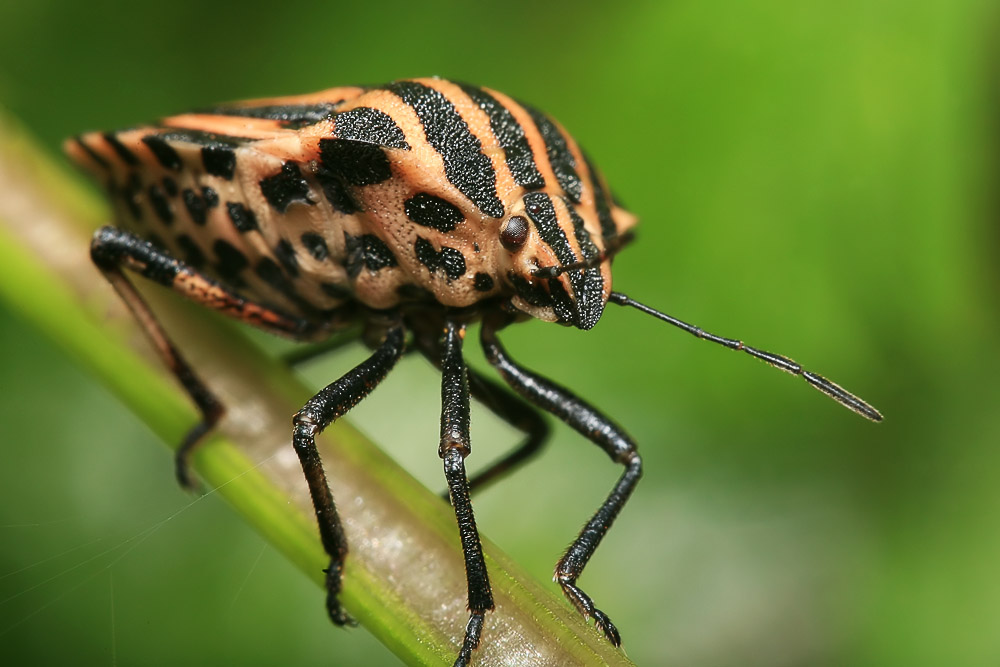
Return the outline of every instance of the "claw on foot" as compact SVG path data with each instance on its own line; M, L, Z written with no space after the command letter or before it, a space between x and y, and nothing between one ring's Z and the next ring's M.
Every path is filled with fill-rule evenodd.
M332 565L323 570L326 575L327 596L326 601L326 606L329 617L334 624L341 627L346 626L354 627L358 624L351 616L344 611L339 601L339 594L341 587L341 572L339 568Z
M621 643L620 633L607 615L599 609L594 608L591 615L598 629L602 631L610 642L616 647L620 647Z
M346 626L353 627L357 626L357 621L343 610L336 596L328 596L327 601L327 611L330 618L333 623L338 626Z
M470 662L472 653L479 645L484 622L484 612L472 612L469 622L467 626L461 650L454 664L454 667L467 667Z
M620 633L607 615L595 606L591 598L576 585L574 580L562 577L557 573L557 578L565 594L570 601L582 615L593 620L596 626L616 648L621 646Z

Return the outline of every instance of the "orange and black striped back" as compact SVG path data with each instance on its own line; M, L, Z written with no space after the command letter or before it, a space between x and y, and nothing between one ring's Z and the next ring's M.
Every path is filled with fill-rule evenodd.
M610 264L601 253L635 222L631 215L614 205L605 183L570 135L544 114L495 91L438 79L416 79L367 88L336 88L305 96L271 98L219 106L162 119L158 123L115 132L85 134L67 143L69 153L106 182L119 223L244 295L293 314L319 320L349 300L377 310L414 302L463 307L498 297L509 297L518 308L541 319L573 322L578 298L605 301L610 290ZM573 274L539 281L534 274L539 268L590 262L589 296L583 297L581 278ZM531 221L525 243L513 252L501 244L502 231L514 216ZM548 206L556 213L539 218L525 207L526 194Z

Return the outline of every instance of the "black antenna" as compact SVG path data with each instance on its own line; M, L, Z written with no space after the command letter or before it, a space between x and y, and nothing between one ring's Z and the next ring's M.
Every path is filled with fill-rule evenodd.
M560 266L553 266L537 268L531 273L536 278L551 279L571 270L593 268L616 254L635 238L631 231L621 235L608 240L608 247L603 251L587 260Z
M611 292L609 302L624 306L630 306L679 328L699 338L713 342L733 350L740 350L777 368L791 374L803 377L809 384L847 408L876 423L882 420L882 415L870 404L820 375L804 370L795 360L748 346L741 341L718 336L640 303L621 293Z

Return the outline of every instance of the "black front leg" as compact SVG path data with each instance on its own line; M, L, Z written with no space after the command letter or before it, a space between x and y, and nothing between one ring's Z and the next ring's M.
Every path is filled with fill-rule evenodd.
M441 435L439 453L444 463L444 470L459 529L466 567L468 591L468 607L471 613L460 652L455 662L456 667L468 665L473 651L479 644L486 611L495 608L478 532L474 518L464 460L470 451L469 416L470 412L468 376L462 355L463 326L448 321L443 338L441 362L442 386Z
M404 347L404 330L398 325L388 330L383 342L368 359L315 395L293 418L293 443L301 463L310 491L318 523L322 544L330 559L330 565L326 571L327 609L331 620L338 625L353 623L352 619L342 610L339 601L343 566L348 546L316 445L315 437L331 423L346 413L370 393L385 377L402 355Z
M622 428L567 389L521 367L510 358L495 335L505 322L491 319L484 322L481 332L482 343L488 360L513 389L535 405L553 414L603 449L613 461L624 466L625 470L609 495L585 526L557 564L555 575L566 596L583 615L592 619L614 645L619 646L621 641L619 632L608 616L595 606L591 598L576 585L576 581L633 491L642 473L642 463L635 444Z

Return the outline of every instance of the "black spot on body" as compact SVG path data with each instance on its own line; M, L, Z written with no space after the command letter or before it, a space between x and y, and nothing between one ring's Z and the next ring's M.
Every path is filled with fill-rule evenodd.
M282 238L274 248L274 253L280 263L290 277L296 277L299 275L298 260L295 250L291 243Z
M466 271L466 265L464 257L460 251L451 247L443 246L441 252L441 262L447 276L452 279L456 279L464 275Z
M205 225L207 220L207 208L205 200L197 194L190 188L185 188L181 194L182 200L193 222L198 225Z
M207 186L203 186L201 190L203 200L204 200L207 208L213 208L219 204L219 197L215 190Z
M346 214L351 214L362 210L360 205L352 195L347 184L340 178L325 168L321 168L316 174L318 180L328 201L336 211Z
M284 163L280 172L259 181L261 191L268 203L280 213L285 213L288 207L295 202L300 202L312 205L316 204L309 197L309 187L298 166L293 162L289 161Z
M392 177L389 160L381 147L369 143L340 139L320 139L320 149L322 168L330 176L338 178L345 184L357 186L373 185L385 181Z
M477 291L487 292L493 289L494 285L494 280L488 273L480 272L474 276L474 286Z
M340 113L335 116L335 131L337 139L356 141L405 150L411 150L406 140L403 132L390 116L379 110L367 107L359 107L348 111Z
M575 169L576 164L575 159L569 149L565 138L554 123L549 118L539 111L531 107L524 105L538 129L544 141L549 160L561 188L574 203L579 203L582 191L581 179Z
M149 200L153 210L157 216L163 223L168 225L172 223L174 219L174 214L170 203L166 197L162 189L156 184L151 184L147 190Z
M302 244L317 261L324 261L329 255L329 250L327 245L323 238L319 235L311 232L306 232L301 237Z
M438 267L439 261L438 253L434 249L432 244L427 240L419 236L415 243L415 253L417 260L432 272Z
M212 249L218 260L217 267L219 274L226 278L231 280L237 278L239 273L243 271L249 264L244 254L225 240L219 239L213 243Z
M346 214L350 214L361 211L362 207L355 197L352 188L362 186L378 184L392 178L392 172L388 158L382 148L373 144L345 139L320 139L320 166L316 174L325 196L335 210Z
M252 269L256 275L269 286L280 293L291 302L301 309L307 318L313 318L319 315L319 311L301 296L297 292L293 283L279 265L269 257L262 257Z
M107 132L102 135L105 140L111 147L118 157L128 165L133 167L139 165L139 161L135 154L122 143L114 133Z
M409 219L421 225L435 229L442 232L449 232L455 229L457 225L465 219L461 210L449 201L425 192L421 192L404 201L404 211Z
M235 228L242 233L253 231L258 229L256 218L253 212L241 203L237 202L227 202L226 206L228 215Z
M355 279L364 267L374 272L386 267L398 265L396 258L386 244L376 236L371 234L366 234L359 236L353 236L344 232L347 255L345 261L345 268L350 278Z
M233 177L235 172L236 160L235 152L232 148L225 146L204 146L201 150L201 157L203 165L207 173L230 181Z
M504 216L504 208L496 193L496 175L490 160L482 151L481 143L449 100L439 91L419 83L410 81L400 81L388 85L386 89L396 95L415 110L431 146L441 155L448 180L486 215L496 218Z
M133 219L137 221L141 220L142 216L142 211L140 206L139 199L142 189L142 182L137 172L131 172L126 182L121 191L122 197Z
M182 234L176 237L176 242L182 253L184 261L191 267L195 269L201 269L205 264L205 258L199 246L186 234Z
M163 188L166 193L169 197L177 197L179 190L175 180L169 176L165 176L162 180Z
M417 260L432 272L442 269L447 277L452 280L459 278L466 273L466 265L463 254L456 249L443 245L441 251L435 251L431 242L419 236L415 243L414 249Z
M159 163L166 168L175 171L180 171L182 164L181 158L175 149L160 136L156 135L148 135L142 138L142 142L145 143Z
M292 292L292 285L279 266L271 258L264 257L258 263L253 270L262 280L275 289L285 294Z
M178 143L190 143L201 147L201 160L206 172L212 175L231 180L235 172L236 160L234 149L239 146L247 143L250 139L240 137L216 134L197 130L177 129L158 135L162 140Z
M491 129L499 144L503 148L507 165L516 183L523 187L533 189L542 188L546 185L544 178L538 170L534 159L534 155L526 139L524 130L507 108L487 92L479 88L465 84L459 84L463 91L489 116Z

